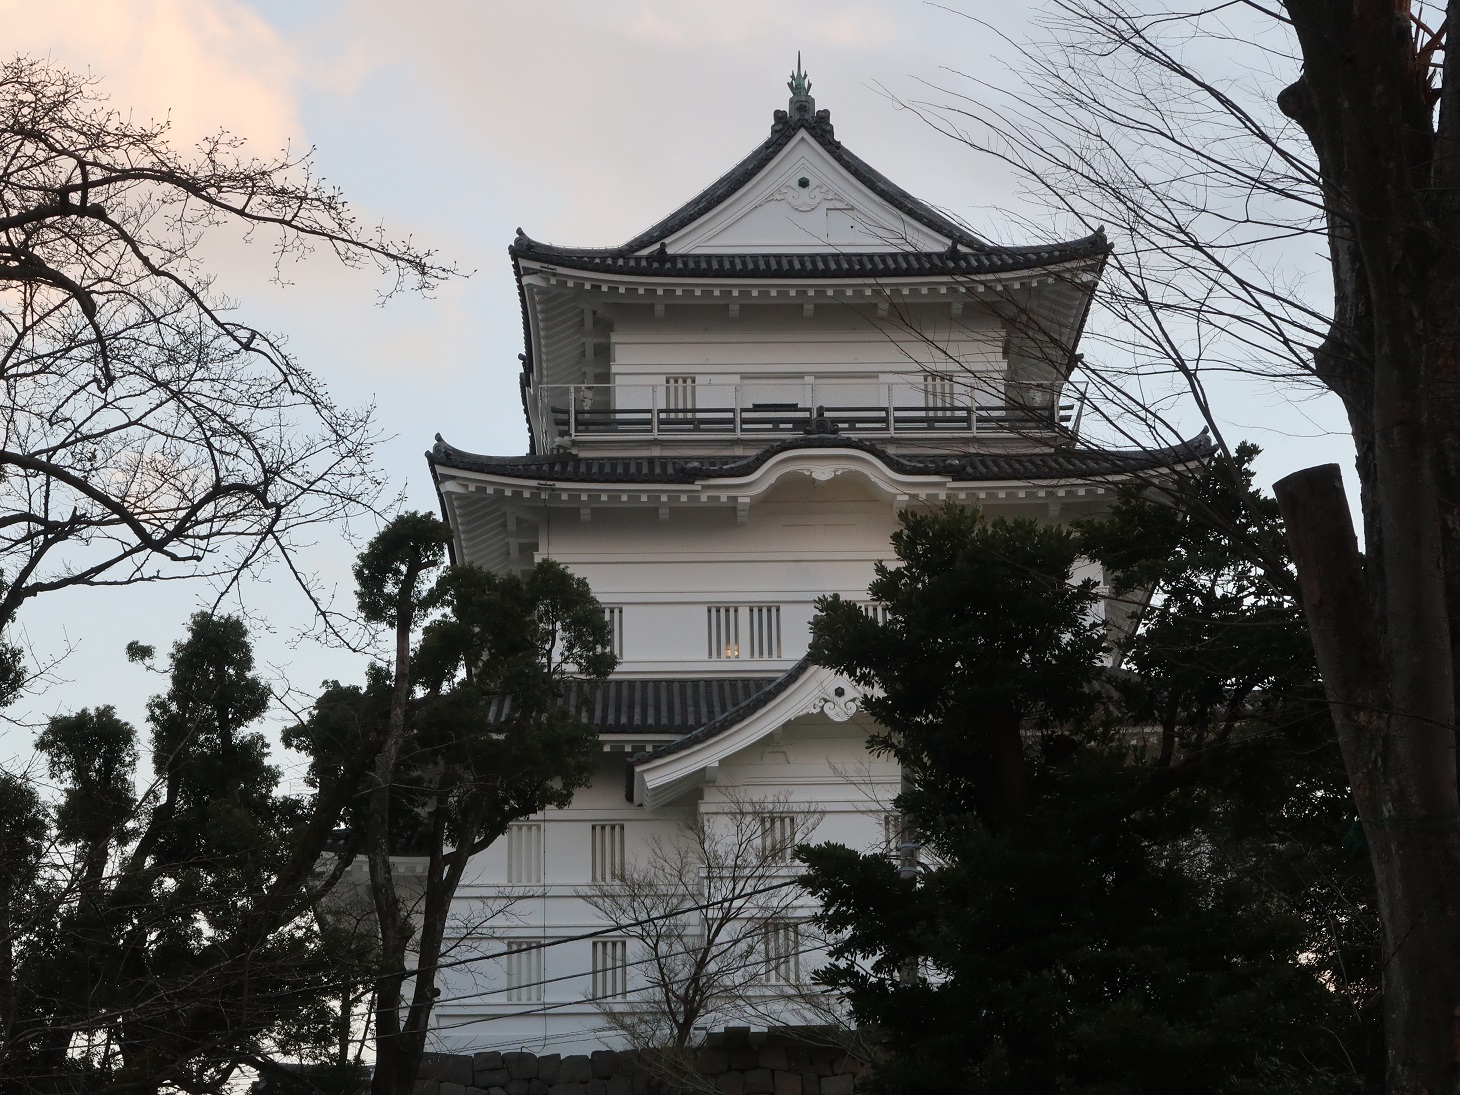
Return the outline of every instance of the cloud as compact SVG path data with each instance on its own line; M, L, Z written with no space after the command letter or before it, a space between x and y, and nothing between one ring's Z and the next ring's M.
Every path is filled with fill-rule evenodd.
M101 89L114 107L141 120L169 118L176 146L185 147L222 127L249 139L263 154L305 139L298 108L298 90L305 69L295 49L249 6L229 0L137 0L131 3L84 4L36 3L32 0L0 0L0 25L4 25L8 50L51 59L67 68L101 77Z

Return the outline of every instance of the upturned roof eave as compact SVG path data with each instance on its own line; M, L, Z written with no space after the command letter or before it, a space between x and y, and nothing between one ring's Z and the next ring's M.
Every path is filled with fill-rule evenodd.
M594 457L566 454L513 457L494 457L458 449L437 436L437 445L425 454L439 488L442 470L503 480L504 484L593 485L620 490L677 488L715 490L751 475L781 453L835 449L855 450L872 457L897 476L926 477L930 482L1007 484L1076 482L1127 477L1146 472L1176 471L1209 459L1214 447L1205 431L1197 436L1170 446L1131 450L1070 449L1023 453L893 454L870 440L839 436L808 435L772 444L746 456ZM595 463L651 461L656 473L614 477L591 473Z

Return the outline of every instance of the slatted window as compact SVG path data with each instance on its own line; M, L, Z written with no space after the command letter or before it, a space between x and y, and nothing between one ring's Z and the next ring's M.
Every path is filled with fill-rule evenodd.
M865 614L880 624L887 624L889 616L889 608L885 603L870 601L857 602L857 607Z
M618 658L623 658L623 616L624 610L622 606L604 606L605 617L610 626L611 631L610 650Z
M592 948L592 995L597 999L618 999L627 996L627 944L625 940L594 940Z
M713 605L708 607L707 614L708 656L713 659L740 658L740 615L738 606L723 606Z
M543 828L541 823L512 823L508 829L508 882L515 884L532 884L541 883L543 878Z
M790 864L793 850L797 840L797 823L794 815L766 815L761 818L761 849L763 861L767 863L780 864Z
M780 658L782 653L780 618L780 606L747 606L747 657L757 659L767 659Z
M930 409L951 409L956 407L956 387L952 376L936 374L925 374L923 378L923 387L926 407Z
M782 639L780 605L729 606L713 605L707 608L707 641L708 657L715 660L731 658L760 659L777 659L782 657Z
M541 1002L544 976L543 950L538 940L509 941L506 946L507 953L504 957L507 977L507 997L510 1002Z
M691 417L696 405L696 376L667 376L665 386L665 407L671 418Z
M625 825L617 824L592 824L592 881L597 882L621 881L624 875L625 849Z
M884 849L890 853L895 851L903 841L903 826L902 815L895 813L888 813L883 815L883 839Z
M783 985L793 985L799 982L799 927L795 922L786 920L771 920L764 926L763 935L764 979L766 984Z

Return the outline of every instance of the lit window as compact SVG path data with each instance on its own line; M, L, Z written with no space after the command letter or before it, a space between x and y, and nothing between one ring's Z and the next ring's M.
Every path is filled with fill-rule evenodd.
M543 878L543 828L541 823L512 823L508 828L508 882L516 884L532 884L541 883Z
M507 979L507 997L510 1002L541 1002L544 976L543 950L539 940L521 940L507 942L505 960Z
M617 824L592 824L592 881L597 882L621 881L624 873L624 855L625 825Z
M780 605L731 606L713 605L707 609L707 633L708 657L712 659L776 659L782 657ZM742 606L744 610L744 627L742 630Z
M708 656L713 659L740 658L739 608L735 606L709 606L707 619L708 635Z
M592 948L592 995L597 1000L623 998L627 993L627 945L625 940L594 940Z

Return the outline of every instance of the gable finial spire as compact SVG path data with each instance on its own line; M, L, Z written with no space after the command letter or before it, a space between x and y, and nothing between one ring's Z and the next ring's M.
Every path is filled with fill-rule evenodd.
M815 101L810 94L811 82L802 67L801 55L798 50L796 69L791 75L787 85L792 94L789 102L788 117L792 120L800 120L810 123L816 114Z
M811 86L808 76L803 70L802 65L801 53L798 49L796 69L791 75L787 86L792 92L793 98L800 97L809 97Z

